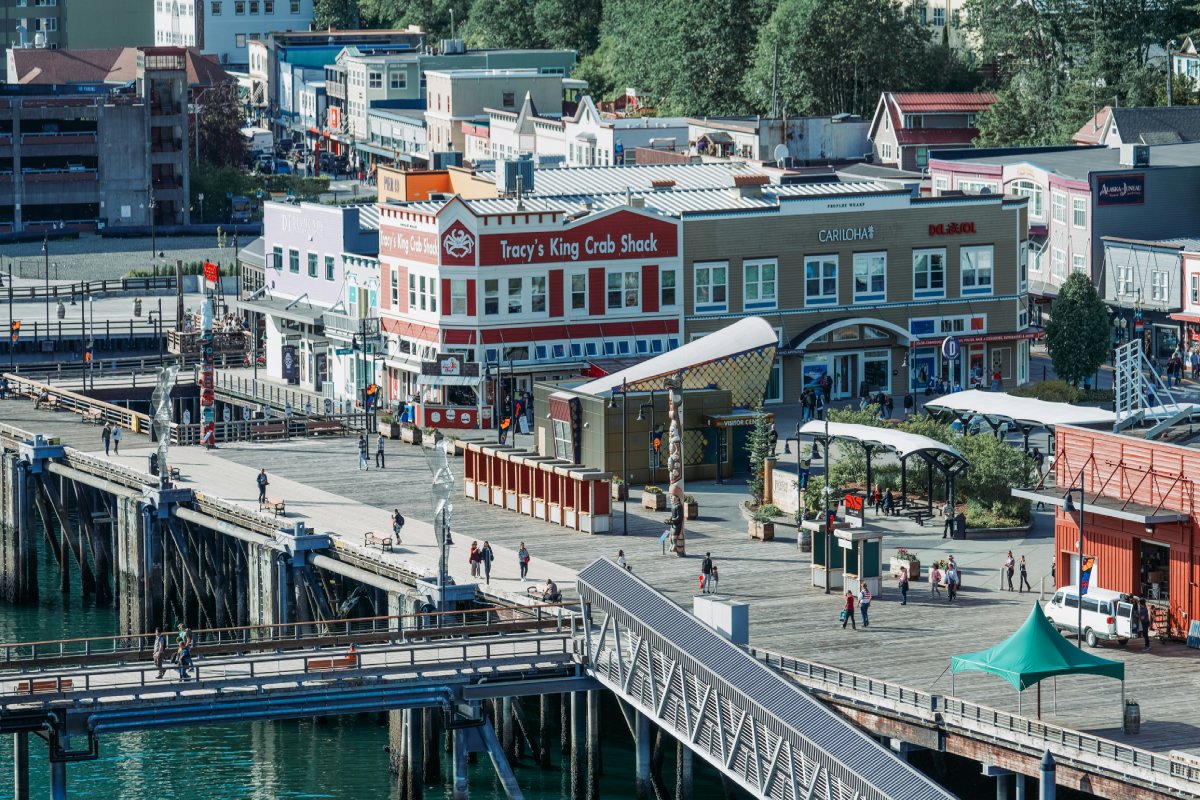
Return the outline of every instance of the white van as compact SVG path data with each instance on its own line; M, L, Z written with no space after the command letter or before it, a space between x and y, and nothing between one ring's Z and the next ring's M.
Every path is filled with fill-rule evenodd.
M1082 627L1084 640L1091 647L1096 647L1099 640L1116 641L1123 646L1132 636L1132 620L1135 612L1130 596L1110 590L1090 586L1082 601ZM1080 623L1078 588L1072 585L1059 588L1045 608L1046 616L1057 629L1075 634Z

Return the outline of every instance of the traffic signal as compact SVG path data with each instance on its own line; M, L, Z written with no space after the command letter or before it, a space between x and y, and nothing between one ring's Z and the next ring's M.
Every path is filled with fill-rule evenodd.
M20 333L21 324L20 320L13 320L10 325L10 329L11 343L15 345L18 341Z

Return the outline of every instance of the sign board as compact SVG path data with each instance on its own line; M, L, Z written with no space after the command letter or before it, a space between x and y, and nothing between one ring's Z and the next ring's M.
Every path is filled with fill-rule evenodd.
M466 362L459 356L451 354L441 354L433 361L421 362L421 374L429 376L457 377L455 376L476 377L480 375L480 364L476 362Z
M720 428L747 427L753 427L755 423L755 415L751 413L743 415L713 415L706 418L707 424L713 427ZM774 424L774 418L772 413L765 413L767 425Z
M630 211L619 211L602 217L551 231L491 234L480 237L479 248L480 263L488 265L515 265L539 263L567 263L582 261L673 258L678 255L678 223ZM450 243L465 248L460 236Z
M856 493L846 493L843 498L843 502L845 510L845 517L847 522L851 527L860 528L864 527L865 523L865 499L864 495Z
M1200 648L1200 620L1190 620L1186 643L1188 647L1195 648Z
M204 273L205 281L209 284L209 288L214 288L219 279L219 270L218 265L206 261L204 265Z
M346 356L352 354L353 350L352 348L345 347L341 348L334 348L335 355L340 356Z
M1098 205L1102 206L1136 204L1142 204L1145 200L1145 175L1140 173L1134 174L1108 175L1097 178L1096 196Z
M959 340L955 337L951 336L943 340L941 349L944 357L952 361L959 357L961 350Z
M282 376L284 380L293 383L298 382L298 365L296 357L296 347L293 345L285 345L282 349Z

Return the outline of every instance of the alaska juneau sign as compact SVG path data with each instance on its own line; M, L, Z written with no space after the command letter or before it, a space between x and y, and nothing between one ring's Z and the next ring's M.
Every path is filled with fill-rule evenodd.
M1097 178L1097 199L1098 205L1143 204L1145 199L1145 193L1144 174L1123 174L1121 175L1110 175Z

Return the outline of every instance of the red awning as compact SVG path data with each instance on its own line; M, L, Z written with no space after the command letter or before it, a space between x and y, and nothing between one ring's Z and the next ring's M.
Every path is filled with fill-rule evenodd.
M1200 324L1200 314L1174 313L1168 315L1168 318L1172 320L1188 323Z

